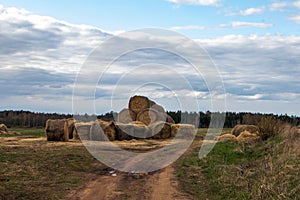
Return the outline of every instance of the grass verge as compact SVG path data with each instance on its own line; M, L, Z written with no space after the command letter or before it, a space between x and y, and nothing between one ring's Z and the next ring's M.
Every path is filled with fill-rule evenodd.
M300 151L299 147L300 137L290 140L281 136L277 136L266 141L259 143L254 146L244 146L240 144L227 142L219 142L209 154L206 158L200 160L198 157L199 148L193 150L178 160L176 164L176 171L180 186L183 191L199 199L297 199L300 195L300 184L299 180L300 174Z

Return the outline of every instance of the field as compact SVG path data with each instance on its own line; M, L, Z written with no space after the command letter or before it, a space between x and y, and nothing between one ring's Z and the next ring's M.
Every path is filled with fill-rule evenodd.
M299 136L279 135L270 139L251 146L225 142L219 142L206 158L199 160L198 154L206 129L200 129L190 149L174 164L162 170L148 174L131 174L115 171L102 164L90 155L80 141L60 142L47 142L42 129L10 129L23 133L17 136L0 136L0 199L167 199L293 199L297 199L300 195L300 161ZM166 144L167 142L151 140L147 141L140 141L135 140L126 142L115 142L124 149L140 152L148 151ZM229 128L223 132L230 132ZM117 175L112 177L111 173Z

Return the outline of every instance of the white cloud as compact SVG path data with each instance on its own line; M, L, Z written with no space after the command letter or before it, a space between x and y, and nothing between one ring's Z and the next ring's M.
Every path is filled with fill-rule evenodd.
M1 45L6 47L0 49L0 66L21 67L31 67L64 72L76 71L80 66L90 51L106 38L111 36L110 34L92 26L84 25L77 25L55 19L51 17L37 15L23 9L18 9L13 7L5 8L2 6L0 9L0 41Z
M167 1L177 4L195 5L202 6L214 6L218 4L219 2L219 0L167 0Z
M233 28L247 28L251 27L258 28L269 28L273 26L273 24L265 23L248 22L247 22L237 21L236 22L232 22L231 24Z
M27 11L11 8L7 9L0 6L0 43L4 48L0 48L0 71L1 76L0 83L2 87L0 104L2 109L8 108L15 109L27 109L54 112L71 112L72 85L77 71L89 53L98 43L111 36L110 34L94 27L83 25L75 25L47 17L35 15ZM201 46L205 48L220 70L229 99L228 104L230 110L241 111L253 111L287 113L293 113L299 105L300 99L300 70L300 36L265 35L261 36L257 35L246 36L242 35L227 35L219 38L197 40ZM175 92L188 94L192 97L197 97L203 110L208 109L210 105L210 95L204 82L195 77L195 73L190 71L173 56L162 52L139 51L129 57L120 58L120 63L114 64L128 64L124 66L115 67L116 71L109 72L103 81L104 85L99 90L97 94L99 113L110 110L110 102L108 98L116 82L131 68L127 66L136 66L155 60L175 69L180 68L185 76L192 84L194 91L183 90L181 83L171 74L166 73L152 74L150 70L130 75L141 82L148 79L157 81L162 80L175 88L173 92L157 86L144 90L145 94L150 95L165 103L168 109L176 109L176 104L168 105L168 97L173 97ZM135 36L148 45L158 39L166 45L173 41L180 42L177 37L151 37L142 33ZM231 27L255 27L262 28L271 27L271 24L244 22L232 22ZM125 80L119 89L131 92L136 88L134 80L130 79ZM186 30L202 28L195 26L180 27ZM189 44L183 42L182 46L177 46L188 50ZM136 58L147 55L146 59L142 61ZM110 49L106 49L108 54ZM80 98L85 98L84 94Z
M207 28L203 26L193 25L189 25L187 26L174 26L170 28L173 30L204 30Z
M288 18L290 20L296 23L300 24L300 13L299 15L295 15Z
M290 5L288 4L290 3L284 2L274 2L276 3L272 3L269 7L270 10L273 11L284 11L284 8Z
M292 3L293 6L299 9L300 9L300 1L296 1Z
M264 11L264 7L261 7L257 8L249 8L245 10L240 11L240 14L245 16L249 15L260 14Z

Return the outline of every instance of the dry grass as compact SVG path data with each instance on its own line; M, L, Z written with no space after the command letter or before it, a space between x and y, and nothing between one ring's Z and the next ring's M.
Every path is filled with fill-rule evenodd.
M259 142L251 146L246 146L236 143L217 143L215 147L206 158L199 160L198 155L199 149L196 149L182 157L177 163L177 174L182 190L200 199L256 199L260 200L269 199L297 199L300 195L300 184L299 180L300 174L300 150L299 146L300 140L300 134L296 128L291 128L281 135L277 135L268 139L269 140Z

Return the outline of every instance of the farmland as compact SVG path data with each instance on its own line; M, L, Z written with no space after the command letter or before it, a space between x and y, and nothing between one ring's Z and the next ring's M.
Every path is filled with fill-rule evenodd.
M94 191L101 191L102 199L157 199L161 198L168 199L261 199L269 198L280 199L296 199L300 194L299 172L300 162L299 135L286 134L277 136L250 146L227 142L219 142L214 149L206 158L200 160L197 155L207 129L199 129L195 139L189 150L177 161L165 169L147 174L133 174L116 171L102 164L90 155L80 141L72 140L68 142L47 142L43 129L10 129L22 133L17 136L0 136L0 168L1 172L0 183L0 196L4 199L90 199L94 196L99 197ZM133 140L129 141L116 141L115 143L127 150L143 152L166 145L166 141L154 141ZM224 133L229 132L231 129L225 129ZM117 176L111 176L112 170Z

